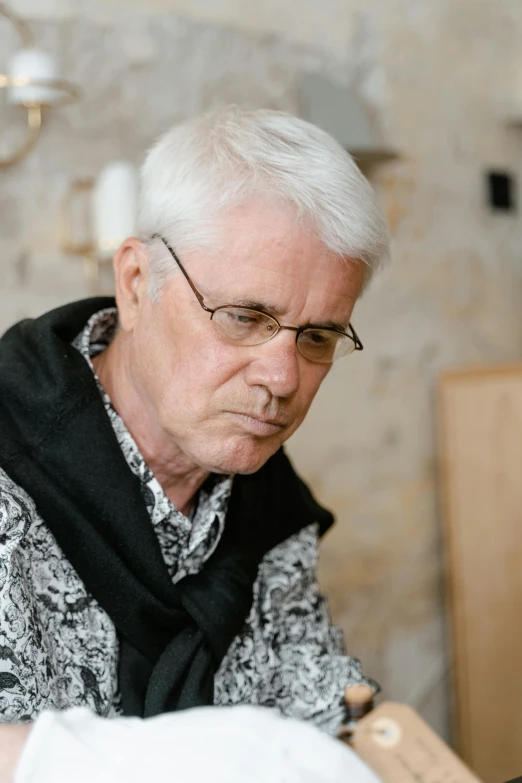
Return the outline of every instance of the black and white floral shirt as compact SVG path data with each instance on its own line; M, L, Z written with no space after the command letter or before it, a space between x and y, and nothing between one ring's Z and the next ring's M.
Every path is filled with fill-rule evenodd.
M103 717L120 713L117 675L118 643L115 627L104 610L92 598L39 515L32 498L0 469L0 722L31 720L45 708L63 709L84 704ZM344 655L341 633L329 624L326 602L319 593L315 574L318 554L316 525L311 525L272 549L262 560L254 589L254 603L243 630L230 647L215 678L215 704L256 704L276 707L286 715L310 720L328 732L334 732L342 719L342 695L346 683L362 680L359 661ZM233 478L221 477L199 491L197 505L190 519L184 516L168 498L146 464L136 444L96 378L109 418L130 469L139 477L144 498L166 562L174 582L201 569L218 544L222 532ZM73 343L88 362L110 343L117 325L116 309L96 313Z

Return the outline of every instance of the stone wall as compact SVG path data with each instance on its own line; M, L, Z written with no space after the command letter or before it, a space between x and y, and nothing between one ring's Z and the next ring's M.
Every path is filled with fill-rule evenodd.
M504 167L522 176L522 130L505 123L506 107L522 94L522 81L517 68L522 32L522 6L518 0L372 0L323 0L314 4L299 0L60 0L15 0L16 9L30 18L41 44L59 53L68 78L83 86L83 101L49 116L39 146L21 165L0 173L0 331L15 320L88 293L79 260L62 255L58 246L58 208L72 178L92 176L109 160L124 157L138 162L153 137L170 124L219 100L296 110L296 81L301 70L316 70L358 88L378 114L390 142L402 153L400 159L381 168L373 177L392 229L394 264L357 307L354 321L367 350L334 367L305 424L290 444L295 461L323 501L336 511L339 524L324 542L321 580L330 597L333 616L346 632L348 650L362 658L366 671L382 682L387 697L413 703L442 734L448 735L448 646L444 624L435 434L435 382L441 369L465 363L519 360L522 354L521 223L518 214L493 214L485 205L484 170ZM12 139L16 110L3 112L0 152ZM0 23L0 54L8 54L16 44L6 24Z

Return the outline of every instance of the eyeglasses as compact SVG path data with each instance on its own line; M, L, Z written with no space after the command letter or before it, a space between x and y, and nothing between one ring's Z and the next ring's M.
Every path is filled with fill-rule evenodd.
M156 234L152 237L160 239L169 251L191 288L203 310L210 314L210 318L216 330L223 339L231 345L244 346L258 345L273 339L282 329L296 332L296 344L299 351L308 361L319 363L330 363L357 350L363 350L363 346L353 327L349 324L350 333L331 327L316 327L312 325L297 327L281 325L274 317L258 309L231 305L225 305L212 309L205 305L203 297L191 280L172 247L161 235Z

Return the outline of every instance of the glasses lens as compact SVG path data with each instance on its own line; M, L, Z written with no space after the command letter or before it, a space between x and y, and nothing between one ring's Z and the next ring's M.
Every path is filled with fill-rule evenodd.
M216 310L212 316L212 322L219 333L230 343L240 345L254 345L263 343L272 338L277 332L279 327L276 321L267 315L247 308L227 306Z
M307 329L300 333L297 341L298 347L303 356L313 362L330 363L342 357L351 353L355 350L355 342L349 337L333 331L317 329Z

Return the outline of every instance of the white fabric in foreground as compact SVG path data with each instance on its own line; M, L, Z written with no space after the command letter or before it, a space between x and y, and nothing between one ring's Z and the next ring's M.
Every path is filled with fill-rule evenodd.
M61 712L43 712L35 722L15 774L14 783L145 783L263 783L379 783L379 779L349 748L306 723L282 717L274 711L262 707L239 706L235 707L202 707L143 720L138 718L102 719L83 707Z

